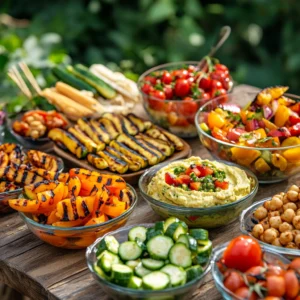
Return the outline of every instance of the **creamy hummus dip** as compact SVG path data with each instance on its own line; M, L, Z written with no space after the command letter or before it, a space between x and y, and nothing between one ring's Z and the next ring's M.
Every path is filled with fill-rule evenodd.
M203 160L199 157L192 157L182 161L176 161L169 164L157 172L148 185L148 194L157 200L170 204L187 207L204 208L231 203L249 194L251 190L251 185L250 180L244 170L215 161Z

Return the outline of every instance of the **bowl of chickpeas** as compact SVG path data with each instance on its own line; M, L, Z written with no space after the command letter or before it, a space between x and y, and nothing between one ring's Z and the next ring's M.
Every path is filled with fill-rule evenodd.
M243 233L251 236L257 239L262 244L270 249L290 258L299 257L300 255L300 188L296 185L291 185L286 191L275 195L273 197L267 198L255 203L243 211L240 217L240 229Z

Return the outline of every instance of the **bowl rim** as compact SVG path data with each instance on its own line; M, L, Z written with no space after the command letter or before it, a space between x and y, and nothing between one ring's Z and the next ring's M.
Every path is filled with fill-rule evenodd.
M68 231L79 231L100 228L105 227L108 225L113 224L121 220L126 217L126 216L131 214L138 201L138 197L136 192L135 190L130 184L126 183L127 187L132 191L134 195L132 204L129 208L129 209L117 217L99 224L92 225L86 226L64 227L61 227L44 224L39 223L28 217L22 212L19 212L20 215L27 225L28 222L29 224L39 228L41 230L47 230Z
M266 150L272 151L277 150L285 150L297 148L300 148L300 143L299 145L295 145L282 147L271 147L267 148L263 147L253 147L234 144L226 142L219 140L208 134L204 131L202 130L198 121L200 115L207 106L220 99L224 98L224 94L223 96L219 96L209 100L203 105L199 108L195 116L195 125L199 134L201 134L220 144L227 146L233 147L250 150L257 150L261 151ZM237 92L235 93L229 93L228 92L227 97L233 96L237 96L241 92ZM247 92L247 94L252 94L257 95L257 93L255 92ZM291 98L292 94L288 94ZM293 95L296 96L298 95Z
M227 165L236 167L246 172L247 176L253 178L255 183L250 193L236 201L227 204L214 206L211 207L201 208L186 207L169 204L155 199L147 194L144 190L142 186L142 182L146 176L147 177L148 173L155 169L159 170L164 167L168 164L176 162L184 161L186 159L181 159L179 160L175 160L171 162L165 162L154 166L144 172L141 176L139 180L138 185L140 191L144 199L148 200L148 199L156 205L164 208L168 210L184 212L188 213L192 212L193 213L201 213L209 211L213 213L213 212L217 212L221 209L225 209L233 207L238 204L247 200L251 196L255 196L258 190L259 184L258 178L256 176L252 171L244 167L234 163L222 160L213 160Z
M264 242L258 239L251 235L251 233L246 230L245 227L245 217L247 213L249 213L253 214L254 210L255 209L262 205L264 202L272 199L272 197L267 197L263 199L255 202L250 206L243 210L241 214L239 220L240 226L240 231L244 234L249 236L256 240L267 249L280 254L285 255L300 256L300 250L275 246Z
M94 243L87 247L86 252L86 259L88 267L91 273L96 275L99 280L106 285L116 290L123 292L132 293L136 295L140 295L149 294L149 296L162 294L163 293L180 291L181 289L190 287L192 286L205 277L211 268L211 261L213 256L213 252L210 256L209 261L205 267L203 272L200 277L194 279L188 282L181 286L169 288L161 290L154 291L150 290L138 290L125 287L117 285L102 278L94 271L92 263L89 259L89 255L91 254L94 247L104 238L108 235L113 235L126 230L130 230L131 228L139 226L150 227L155 225L155 223L144 223L140 224L134 224L122 227L114 231L107 233L101 237L98 238Z
M190 65L198 65L200 61L181 61L177 62L171 62L158 65L151 68L141 74L138 79L137 84L138 89L140 93L143 97L148 97L149 95L144 93L141 89L141 84L144 77L155 71L157 71L163 68L172 67L178 65L185 65L183 64ZM153 100L158 102L169 103L182 103L181 99L176 100L166 99L164 100L151 96L151 101ZM205 99L194 99L193 102L199 103ZM231 93L233 89L233 85L227 92L227 95ZM229 78L233 84L233 80L231 75L229 75Z

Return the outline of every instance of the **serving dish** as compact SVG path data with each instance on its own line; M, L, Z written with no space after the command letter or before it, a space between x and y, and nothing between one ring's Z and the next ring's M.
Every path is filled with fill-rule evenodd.
M240 215L241 211L251 204L258 189L258 182L256 176L249 170L232 163L224 161L218 161L228 165L237 167L245 171L251 182L251 192L246 196L234 202L228 204L205 208L192 208L173 205L156 200L147 194L147 189L150 182L159 170L169 164L169 162L165 162L149 169L140 177L139 186L142 196L154 211L163 218L167 218L170 216L174 216L187 223L187 225L191 227L214 228L226 225L230 223Z
M216 138L209 134L200 124L207 123L208 113L215 109L221 105L237 105L242 108L247 106L256 97L257 93L234 93L227 95L226 99L223 97L218 97L203 105L196 114L195 121L196 126L201 143L206 147L215 158L235 162L248 168L257 176L260 183L273 183L282 181L300 171L300 160L294 160L283 159L287 166L283 169L279 164L275 166L272 160L273 156L281 160L283 156L287 157L287 151L291 151L296 153L300 152L300 144L295 145L275 147L255 147L233 144ZM268 163L268 170L265 172L259 171L260 161L256 162L263 157L272 157ZM293 95L285 94L288 98L293 98Z
M123 242L127 240L127 236L130 230L137 225L133 225L131 226L127 226L105 235L101 238L97 239L92 245L87 248L86 252L86 256L88 267L92 274L94 278L101 287L108 295L114 299L151 299L155 300L164 299L187 299L199 288L202 283L204 278L210 269L210 264L208 263L205 268L200 278L195 279L182 286L172 288L168 288L160 291L142 290L137 290L131 289L114 284L102 278L96 273L94 269L94 265L97 260L97 256L96 254L98 245L105 236L109 235L113 235L119 242ZM151 227L155 224L151 223L149 224L141 224L139 225L147 228Z

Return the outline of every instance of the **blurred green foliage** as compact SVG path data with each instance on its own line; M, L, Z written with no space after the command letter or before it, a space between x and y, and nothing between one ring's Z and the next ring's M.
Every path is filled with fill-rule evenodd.
M104 63L114 69L119 69L134 77L134 73L139 74L151 67L164 62L186 60L200 60L209 50L223 25L231 25L232 34L217 56L222 62L230 67L235 81L262 87L283 84L289 85L291 92L300 93L300 57L299 46L300 42L299 25L300 2L296 0L239 0L235 1L175 0L88 0L84 1L66 0L2 0L0 6L0 61L1 99L5 99L15 93L5 73L9 67L20 60L24 60L33 70L41 86L49 84L53 79L49 73L49 67L57 63L80 62L89 65L95 63ZM18 20L9 20L8 15Z

